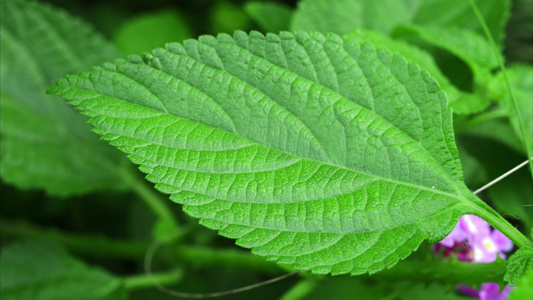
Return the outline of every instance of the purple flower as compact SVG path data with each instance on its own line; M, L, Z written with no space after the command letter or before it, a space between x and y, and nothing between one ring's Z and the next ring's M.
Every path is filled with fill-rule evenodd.
M435 251L440 251L444 248L445 257L456 251L457 258L462 261L481 262L491 262L497 259L498 253L504 260L506 257L503 251L510 251L513 247L513 242L496 229L492 230L489 224L479 217L472 215L463 215L460 219L455 227L450 234L435 246Z
M499 293L499 285L496 283L483 283L479 291L465 285L458 285L457 290L467 296L475 298L479 298L482 300L505 300L508 296L510 292L514 287L507 286Z
M490 234L479 238L472 246L472 262L491 262L496 260L498 253L502 259L505 259L506 257L503 251L510 251L513 247L513 243L504 235L498 230L494 229Z
M512 241L499 231L495 229L491 229L490 225L482 219L473 215L464 215L460 219L455 227L449 235L440 242L436 244L434 248L436 252L444 251L445 257L454 252L456 256L460 261L479 262L491 262L497 260L498 253L502 259L506 258L504 252L512 250L513 246ZM506 299L513 288L506 286L500 293L498 284L494 283L483 283L479 291L465 285L458 285L457 290L470 297L478 298L482 300L502 300Z
M515 287L511 287L507 285L505 287L500 293L499 290L499 285L496 283L486 283L482 284L481 289L479 292L479 296L481 300L504 300L508 297L510 292Z

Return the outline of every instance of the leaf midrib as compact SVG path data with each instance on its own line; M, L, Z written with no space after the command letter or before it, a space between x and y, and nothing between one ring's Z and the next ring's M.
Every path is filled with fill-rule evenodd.
M278 148L262 144L237 134L238 137L246 140L253 145L275 149L291 157L294 157L300 160L313 162L318 164L327 165L338 169L342 169L346 171L367 176L371 178L375 178L386 182L390 182L398 185L402 185L446 196L457 199L463 202L468 202L467 199L459 194L452 194L436 188L431 188L380 176L349 168L328 162L319 161L314 159L297 155ZM98 97L103 95L110 98L137 106L143 109L147 109L157 113L159 115L167 115L172 117L181 119L203 126L207 126L207 125L185 118L180 117L172 114L163 112L121 99L101 92L97 92L79 87L63 86L64 89L78 90L96 94L94 97L84 97L83 101ZM92 112L90 122L97 127L107 131L109 130L93 123L95 115L101 115L98 113ZM150 141L150 143L163 147L173 148L154 141ZM141 156L144 160L151 161L157 165L167 166L159 163ZM136 137L131 137L116 132L113 134L118 134L130 138L142 140ZM209 127L216 130L225 131L232 134L236 134L219 128ZM211 174L214 172L203 172L195 171L194 172L207 174ZM449 178L449 174L445 173L447 178ZM138 153L132 152L132 154L139 155ZM171 166L166 167L176 168Z

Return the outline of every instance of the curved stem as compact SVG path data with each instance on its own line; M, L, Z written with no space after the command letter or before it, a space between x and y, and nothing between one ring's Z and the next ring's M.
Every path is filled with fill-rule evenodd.
M486 112L484 112L475 116L468 120L466 120L457 124L454 128L455 129L455 133L457 134L466 130L478 124L484 123L491 120L499 119L507 117L507 113L502 109L495 109L497 110L493 110Z
M152 280L145 274L138 275L130 276L123 278L124 288L129 291L133 290L149 288L153 288L154 286ZM183 278L183 272L180 270L174 270L172 271L166 272L152 273L152 278L156 281L161 285L169 285L177 283Z
M503 278L506 271L506 261L500 260L489 263L477 263L453 261L423 261L405 260L400 262L391 269L382 270L381 272L371 275L371 278L391 280L410 280L432 283L436 282L457 284L460 283L473 285L488 282L504 283Z
M144 180L140 180L131 170L131 168L121 168L118 173L127 185L132 188L132 189L160 219L165 220L171 224L175 227L177 227L178 223L175 217L163 200L154 190L154 189L148 186Z
M526 130L524 126L524 120L522 120L522 113L521 115L516 101L514 95L506 70L503 60L502 56L499 52L497 47L486 23L474 0L469 0L469 3L491 45L492 50L496 58L501 70L510 97L512 109L514 112L518 120L518 125L521 136L522 135L524 142L524 146L526 153L530 156L533 150L529 148L528 144L525 141L527 135ZM533 161L530 161L529 165L533 177Z
M476 211L476 215L488 222L492 226L497 229L506 236L513 241L514 244L521 248L527 247L532 248L533 246L533 242L531 241L523 234L516 228L513 226L493 209L482 201L477 198L479 201L474 202L478 204L475 206Z
M303 299L311 293L318 286L319 280L316 278L309 278L301 280L297 283L280 298L280 300L298 300Z
M140 261L144 256L150 244L146 242L110 239L102 236L75 234L69 233L55 229L45 229L30 225L26 223L9 221L2 219L0 223L0 234L3 238L22 238L45 239L61 244L71 252L88 257L104 257L118 259L124 259ZM161 250L172 252L172 263L181 262L196 266L205 266L249 270L277 276L286 272L273 262L269 262L262 257L234 249L210 248L199 246L173 245ZM154 259L163 259L169 256L161 255Z

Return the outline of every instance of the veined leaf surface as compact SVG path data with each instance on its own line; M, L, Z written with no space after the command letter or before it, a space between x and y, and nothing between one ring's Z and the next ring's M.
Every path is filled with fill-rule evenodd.
M91 132L85 118L58 98L45 94L46 87L65 74L80 72L93 65L112 59L118 55L112 46L108 43L88 25L62 11L41 3L31 1L12 0L1 2L1 76L0 133L2 137L0 164L2 179L21 188L40 188L50 194L64 196L86 193L96 190L121 190L125 186L114 171L121 165L129 166L129 163L122 154L100 140L98 136Z
M184 205L184 210L224 236L236 239L238 244L278 262L318 273L372 273L391 266L414 251L425 238L435 243L450 232L461 215L466 213L495 214L465 188L454 142L451 115L444 94L433 79L400 56L351 39L344 40L336 35L280 33L281 35L237 32L232 36L222 34L217 37L205 36L179 44L170 44L143 58L133 57L96 67L90 71L58 81L48 92L65 98L87 115L99 134L129 155L159 190L171 194L171 199Z

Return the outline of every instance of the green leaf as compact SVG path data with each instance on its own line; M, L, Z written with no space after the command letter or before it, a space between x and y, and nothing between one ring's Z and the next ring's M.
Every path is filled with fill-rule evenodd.
M404 300L425 300L429 299L436 300L458 300L465 299L465 297L461 296L454 292L453 288L442 285L437 283L434 283L427 285L417 282L404 281L393 284L393 290L396 295L393 299Z
M519 282L522 277L529 271L533 269L533 249L529 248L521 248L514 253L509 259L507 265L507 270L503 280L507 281L511 286L516 286Z
M469 1L459 0L424 0L420 6L412 21L417 24L441 27L458 27L475 31L479 34L483 33L480 23L469 4ZM500 45L505 34L504 30L508 19L510 15L511 4L509 0L474 0L482 14L491 34L498 45Z
M345 36L347 38L353 38L360 42L368 41L375 46L379 47L383 47L393 52L400 54L410 62L414 63L420 66L421 69L427 71L439 84L448 94L456 94L459 92L449 82L447 78L443 75L430 53L420 48L401 40L395 40L376 31L361 29L359 29Z
M22 188L40 188L51 194L64 195L79 194L99 189L121 189L122 185L113 170L119 163L126 163L122 155L98 139L86 123L87 119L76 112L60 99L46 95L44 89L64 74L77 72L116 56L116 51L85 23L47 5L31 1L1 1L1 86L2 100L0 104L0 133L2 137L0 167L3 180Z
M137 16L124 23L114 34L114 40L119 50L125 54L139 54L150 51L155 48L162 47L167 43L174 42L180 42L193 36L188 25L178 11L165 9L165 10L147 13Z
M377 284L374 282L369 282L368 278L360 277L336 276L334 277L327 277L320 280L314 290L307 296L301 299L308 300L321 300L325 299L332 300L338 300L353 299L356 294L358 299L388 299L387 294L387 286L383 284Z
M445 75L443 75L430 53L420 48L400 40L395 40L378 32L369 30L359 29L346 35L345 38L353 38L359 41L366 41L370 42L375 46L384 47L393 52L400 54L408 60L408 61L419 65L421 69L426 71L435 79L446 93L450 104L455 114L470 114L479 112L486 108L490 103L489 99L476 96L472 94L460 91L451 84Z
M184 205L184 210L224 236L236 239L238 244L279 263L319 273L372 273L391 266L414 251L425 238L434 243L448 234L462 214L479 214L516 239L514 229L465 187L454 141L451 115L444 96L433 79L398 55L334 35L281 33L280 35L236 32L233 37L223 34L216 37L206 36L180 44L170 44L143 59L136 57L97 67L88 72L60 80L47 91L65 98L89 116L97 132L128 155L161 191L172 195L171 199Z
M530 283L533 282L533 269L529 269L525 275L518 281L516 289L514 289L511 291L507 300L517 300L532 299L533 297L533 285Z
M260 2L252 1L246 3L244 8L248 15L266 32L272 32L276 33L281 31L288 30L290 25L290 21L292 17L293 12L291 8L283 4L274 2Z
M415 36L422 40L423 42L436 47L441 48L455 55L461 59L469 66L476 77L478 84L485 83L488 79L488 71L497 67L498 63L497 59L491 48L490 44L483 36L472 31L459 28L436 28L411 25L400 25L395 28L392 35L397 38L411 38Z
M233 32L236 30L245 30L250 27L251 20L248 16L244 9L241 5L237 5L231 1L214 1L214 3L210 10L211 32Z
M465 115L469 115L481 112L485 110L491 103L490 99L486 97L476 94L458 91L458 95L450 100L450 106L455 114L460 115L458 114Z
M529 158L533 157L533 66L523 65L515 65L505 70L510 84L511 91L514 97L512 99L509 93L503 73L499 73L491 84L491 90L493 97L500 100L503 106L506 110L510 119L512 125L517 135L521 140L526 153ZM533 162L530 158L530 168L533 177Z
M298 3L298 7L293 16L290 29L300 31L318 31L323 33L327 33L331 32L339 34L343 34L348 33L360 28L376 30L386 34L396 25L402 23L407 23L412 19L422 0L384 0L380 1L366 0L339 0L335 1L325 0L303 0Z
M82 299L122 299L121 281L108 273L96 268L91 268L68 254L63 248L55 244L39 241L28 241L11 245L3 248L0 257L0 269L1 273L0 290L0 295L2 299L32 300L37 299L41 300Z

